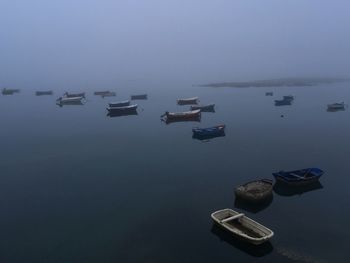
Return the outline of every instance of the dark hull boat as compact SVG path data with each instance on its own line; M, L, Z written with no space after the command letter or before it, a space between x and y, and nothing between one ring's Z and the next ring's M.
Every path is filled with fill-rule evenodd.
M180 112L170 113L172 112L167 112L160 117L167 119L165 120L167 121L184 121L189 120L200 119L201 115L201 111L200 110L196 110L194 111Z
M13 95L14 93L18 93L21 91L18 89L9 89L5 88L2 90L2 94L5 95Z
M116 96L116 93L114 92L110 92L106 93L100 96L103 98L106 97L112 97Z
M56 101L59 106L68 105L83 105L82 101L83 99L83 97L61 97L56 100L58 101Z
M198 110L198 109L202 111L200 112L215 112L215 104L210 104L206 105L195 105L191 106L191 110Z
M177 104L180 105L185 105L198 104L198 97L192 97L194 98L179 99L177 100Z
M263 179L254 181L238 186L235 190L235 194L237 198L248 201L254 203L262 202L270 198L271 198L272 194L273 185L273 181L268 179Z
M291 105L294 99L294 96L290 95L286 95L288 96L283 96L283 99L281 100L275 100L275 106L280 106Z
M110 93L110 91L98 91L94 92L94 95L101 96L105 95L106 94Z
M114 107L107 107L107 110L108 112L113 114L124 113L136 112L138 106L137 104L133 104L133 105L126 106Z
M64 95L64 97L69 98L81 97L85 98L85 94L84 92L82 93L75 93L77 94L65 92Z
M213 139L211 138L221 137L225 136L225 125L220 125L216 126L208 128L193 128L192 130L194 139L204 140Z
M130 104L130 100L124 100L126 101L113 102L109 103L109 107L113 108L114 107L120 107L129 106Z
M344 102L340 102L342 103L338 103L328 104L327 107L327 111L331 112L340 111L344 111L346 106Z
M35 94L37 96L49 95L53 95L53 91L36 91Z
M148 98L147 94L140 94L136 95L131 95L131 100L147 100Z
M272 174L275 177L276 181L282 182L289 185L305 185L313 183L318 181L320 177L324 174L324 171L318 168L308 168L304 169L292 171L285 172L287 171L280 171Z
M131 110L133 111L121 111L109 112L108 111L107 116L112 118L115 117L129 116L132 115L138 115L137 111L135 110Z

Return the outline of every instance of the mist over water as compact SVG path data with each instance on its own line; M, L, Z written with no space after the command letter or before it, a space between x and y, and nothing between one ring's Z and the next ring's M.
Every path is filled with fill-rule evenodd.
M75 0L47 1L2 0L0 4L0 88L19 88L20 92L13 95L0 95L0 261L5 262L213 262L220 260L242 262L342 262L350 239L350 232L344 226L350 220L347 164L350 151L347 143L350 132L349 111L327 112L327 104L337 102L350 103L349 82L344 82L305 87L217 88L192 86L198 84L295 77L350 77L349 1L280 1L276 0L226 1L108 1ZM259 178L272 178L271 172L297 169L306 167L320 167L326 172L314 188L275 189L271 202L255 210L235 202L233 189L238 185ZM209 214L221 208L232 208L271 228L276 233L271 242L258 248L239 242L213 224ZM167 124L159 118L166 111L187 111L189 106L176 106L176 99L199 96L201 103L216 103L215 113L203 113L200 122L182 122ZM108 117L106 109L108 102L130 99L130 95L148 93L148 100L133 101L139 105L137 115ZM192 139L192 127L209 127L218 124L226 124L226 136L207 141ZM87 93L87 98L83 105L56 106L56 99L66 91ZM295 95L292 106L274 107L274 101L286 95ZM104 99L92 93L101 90L115 91L117 96ZM34 96L35 90L54 90L54 96ZM265 96L265 92L273 92L273 97Z

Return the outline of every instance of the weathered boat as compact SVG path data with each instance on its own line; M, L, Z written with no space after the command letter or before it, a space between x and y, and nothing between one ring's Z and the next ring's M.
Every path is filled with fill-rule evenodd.
M266 91L265 96L273 96L273 92L267 92Z
M203 112L215 112L215 104L209 104L205 105L193 105L191 106L191 110L198 110L198 109L202 111Z
M3 88L2 90L2 94L5 95L13 95L14 93L18 93L21 91L18 89L13 89Z
M95 90L94 95L101 96L105 94L107 94L111 91L105 90L107 91L96 91Z
M109 107L118 107L129 106L130 104L130 100L124 100L126 101L113 102L109 103Z
M131 95L131 100L146 100L148 99L148 95L146 94L139 94L137 95Z
M345 106L346 106L344 102L340 102L342 103L337 103L329 104L327 105L327 109L331 111L341 110L345 110Z
M53 91L49 90L50 91L37 91L35 92L36 96L51 95L53 95Z
M125 106L111 107L107 107L108 112L112 113L123 112L131 112L136 111L138 106L137 104L132 104L134 105Z
M255 245L259 245L267 241L272 238L274 234L273 231L246 216L242 213L237 212L231 209L222 209L224 210L219 210L211 214L211 217L215 223L222 227L231 233L238 238L242 240Z
M196 127L192 129L193 134L193 138L201 140L206 140L214 138L219 137L225 136L225 125L219 125L215 126L207 128L198 128Z
M298 170L290 171L281 171L274 173L273 174L276 180L285 183L289 185L303 185L313 183L319 180L319 179L324 173L324 171L318 168L307 168Z
M116 92L109 92L107 93L103 93L105 94L101 95L102 98L107 97L112 97L116 96Z
M263 202L272 196L273 185L273 181L269 179L263 179L259 180L255 180L239 186L235 189L235 193L236 197L253 203Z
M166 117L167 120L180 120L189 119L200 118L201 114L201 111L199 110L193 110L195 111L179 112L166 112L160 117Z
M64 104L74 103L78 102L79 103L80 101L81 103L84 98L80 96L77 97L61 97L57 99L57 103Z
M177 99L177 104L180 105L185 105L198 104L198 99L199 101L198 97L193 97L191 98Z
M85 92L81 93L71 93L65 92L63 96L67 98L75 98L80 97L85 98Z

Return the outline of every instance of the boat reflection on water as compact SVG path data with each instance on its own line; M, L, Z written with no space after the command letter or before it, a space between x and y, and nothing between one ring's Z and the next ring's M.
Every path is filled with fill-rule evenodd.
M281 182L276 182L273 188L275 193L281 196L287 196L300 195L304 193L316 190L322 189L323 187L323 185L318 181L315 182L311 184L296 186L289 186Z
M206 135L193 134L192 137L194 139L196 139L202 141L208 141L215 138L222 137L226 137L225 132L224 132L220 134Z
M165 118L167 119L161 119L161 121L167 124L175 123L184 122L201 122L201 118L200 116L198 117L189 118L177 119L171 119Z
M138 112L135 110L131 111L127 111L113 112L108 112L106 116L109 117L113 118L114 117L130 116L131 115L138 115Z
M80 106L84 105L85 104L80 101L71 101L69 102L57 102L56 105L60 106L58 107L68 106L72 106L76 105L77 107L77 105Z
M273 199L273 195L270 196L270 197L262 202L258 203L253 203L239 198L235 198L234 207L243 210L253 213L257 213L265 209L272 203Z
M273 251L273 247L271 243L268 241L260 245L254 245L243 241L233 236L230 232L226 231L219 226L215 224L213 224L211 229L211 233L217 236L220 240L225 242L238 249L252 256L257 257L261 257L265 256Z

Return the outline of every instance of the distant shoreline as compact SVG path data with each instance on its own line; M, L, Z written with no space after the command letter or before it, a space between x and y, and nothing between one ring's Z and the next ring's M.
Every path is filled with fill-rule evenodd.
M242 82L222 82L206 84L194 85L201 87L213 87L217 88L222 87L244 88L255 87L289 87L294 86L298 87L311 86L315 86L321 84L330 84L340 82L345 82L350 81L350 78L283 78L279 79L262 80Z

